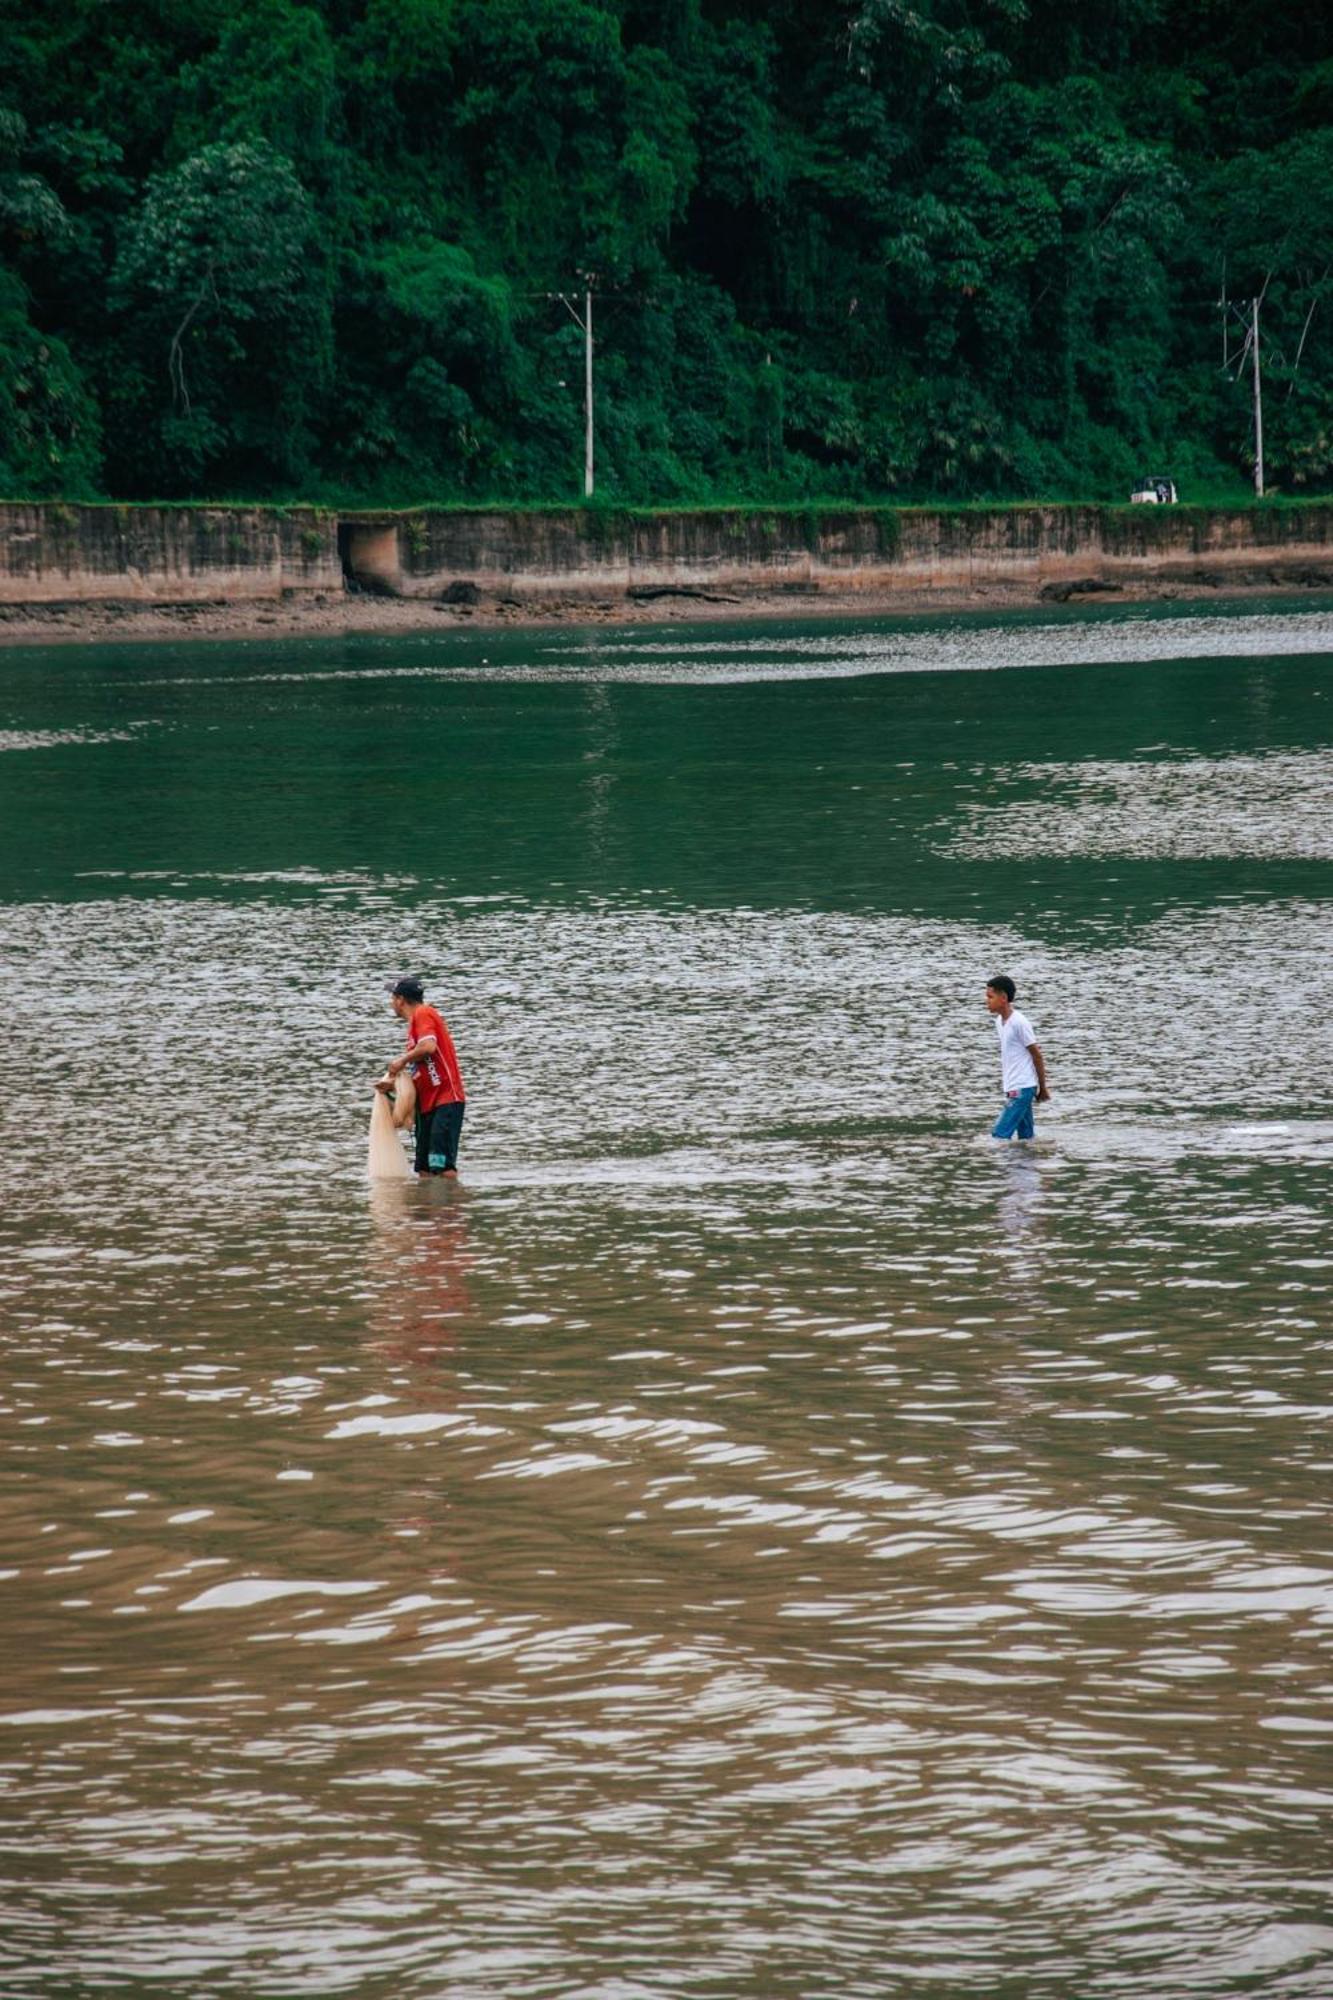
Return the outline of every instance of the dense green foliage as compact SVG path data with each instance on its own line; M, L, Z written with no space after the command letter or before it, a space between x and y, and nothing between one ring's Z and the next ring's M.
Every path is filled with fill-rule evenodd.
M1241 492L1253 450L1242 315L1219 304L1261 293L1269 479L1290 493L1333 486L1333 78L1319 8L1271 0L822 0L173 0L115 10L100 0L0 0L0 491L17 494L413 499L567 499L582 490L582 333L558 294L595 289L599 491L634 504L717 498L1123 496L1136 472L1169 470L1186 494Z

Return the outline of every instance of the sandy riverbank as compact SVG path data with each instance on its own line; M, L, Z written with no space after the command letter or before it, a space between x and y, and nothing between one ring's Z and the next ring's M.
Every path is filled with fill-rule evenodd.
M1275 576L1217 584L1141 579L1121 587L1075 585L1043 588L994 583L968 590L904 590L785 587L744 591L508 597L479 596L474 604L340 592L286 598L177 604L108 602L0 606L0 646L203 638L232 640L535 627L557 625L592 626L773 619L909 617L1028 609L1057 604L1209 602L1281 595L1324 601L1333 598L1333 580L1300 587Z

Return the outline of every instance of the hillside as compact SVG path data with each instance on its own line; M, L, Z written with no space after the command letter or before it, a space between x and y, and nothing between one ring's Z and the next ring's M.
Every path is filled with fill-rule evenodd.
M295 499L384 503L572 500L583 490L583 291L595 302L598 493L635 506L717 500L1123 498L1136 472L1170 469L1186 497L1243 498L1253 452L1246 328L1260 294L1268 476L1289 494L1333 486L1333 78L1319 8L1213 0L1114 0L1096 9L1050 0L658 0L147 0L131 12L84 0L49 9L0 0L0 492L8 496Z

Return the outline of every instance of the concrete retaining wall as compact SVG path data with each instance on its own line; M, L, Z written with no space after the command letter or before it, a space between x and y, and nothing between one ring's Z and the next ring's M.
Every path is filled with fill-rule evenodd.
M14 504L0 506L0 605L122 600L146 604L233 601L342 590L345 580L392 595L431 598L453 589L517 599L679 590L820 589L924 593L1002 587L1057 596L1085 587L1132 587L1137 583L1333 583L1333 502L1252 509L1015 506L953 512L924 508L766 513L763 509L660 513L582 509L385 512Z
M277 598L288 592L341 590L343 583L334 519L310 510L74 506L50 504L0 504L0 604L34 604L87 601L129 601L147 605Z
M921 592L1008 584L1033 590L1083 582L1130 583L1137 578L1189 581L1296 580L1313 568L1333 575L1333 506L1313 505L1252 511L1192 508L1002 507L954 512L912 508L768 514L761 510L622 515L575 510L525 514L473 512L412 515L400 523L394 588L405 595L434 595L451 582L467 579L483 591L509 595L589 593L662 587L738 590L791 586Z

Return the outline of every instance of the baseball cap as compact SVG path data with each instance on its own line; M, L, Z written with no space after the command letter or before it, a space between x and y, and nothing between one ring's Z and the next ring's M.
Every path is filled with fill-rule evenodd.
M385 989L394 997L400 997L411 1003L420 1003L424 998L424 987L422 981L415 976L404 975Z

